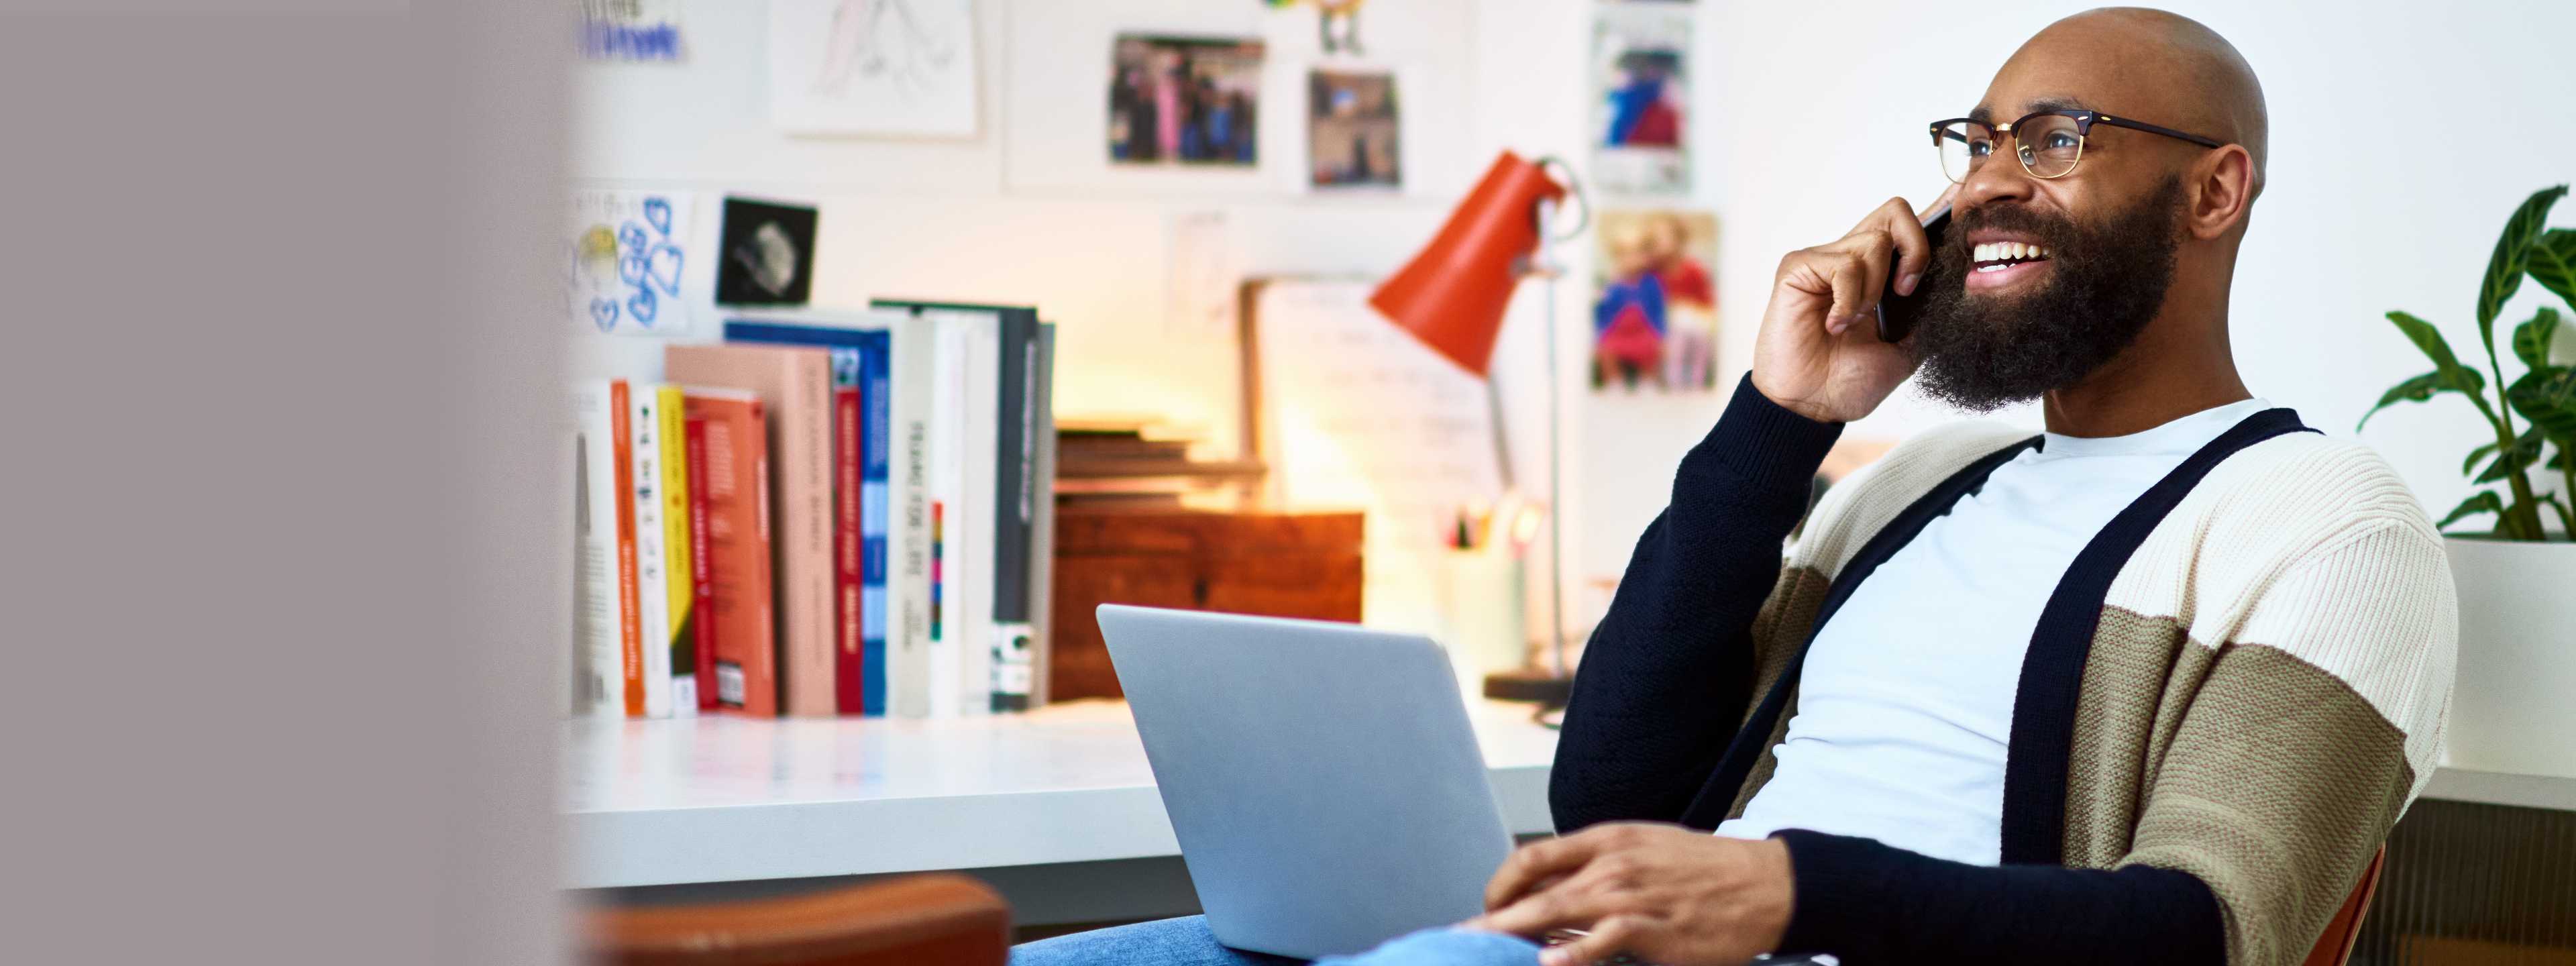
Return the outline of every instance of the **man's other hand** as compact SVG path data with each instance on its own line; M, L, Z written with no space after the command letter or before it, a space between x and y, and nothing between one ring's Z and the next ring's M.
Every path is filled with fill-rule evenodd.
M1786 845L1778 841L1723 838L1678 826L1648 823L1604 823L1572 835L1522 846L1503 863L1485 893L1488 912L1466 926L1525 936L1538 936L1554 929L1587 929L1589 936L1542 952L1542 966L1569 966L1602 960L1621 952L1667 966L1735 966L1776 948L1789 922L1793 895L1792 867Z
M1900 294L1912 294L1935 256L1915 211L1901 198L1890 198L1839 240L1789 253L1782 260L1758 331L1751 377L1756 389L1781 406L1818 422L1850 422L1870 413L1916 368L1910 344L1887 344L1877 338L1874 313L1882 294L1892 286ZM1947 202L1958 189L1954 184L1933 207Z

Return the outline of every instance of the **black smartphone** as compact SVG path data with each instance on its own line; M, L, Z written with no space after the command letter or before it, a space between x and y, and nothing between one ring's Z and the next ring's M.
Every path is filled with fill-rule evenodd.
M1913 331L1934 280L1933 273L1939 266L1937 254L1943 246L1947 228L1950 222L1950 208L1945 204L1922 222L1934 256L1911 295L1898 295L1894 290L1896 272L1891 270L1888 290L1877 307L1877 334L1882 341L1892 343L1900 341Z

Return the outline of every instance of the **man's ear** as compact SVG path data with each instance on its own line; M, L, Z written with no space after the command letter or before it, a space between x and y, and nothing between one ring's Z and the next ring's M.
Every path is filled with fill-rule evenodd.
M2210 152L2194 164L2187 175L2193 182L2192 200L2187 212L2187 226L2193 237L2202 240L2218 238L2235 229L2245 218L2260 187L2250 153L2241 145L2231 144Z

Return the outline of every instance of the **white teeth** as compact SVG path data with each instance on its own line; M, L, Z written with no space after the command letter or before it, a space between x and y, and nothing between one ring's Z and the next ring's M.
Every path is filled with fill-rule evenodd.
M1972 246L1972 262L1981 263L1994 262L2043 260L2050 257L2048 250L2043 246L2018 242L2000 242L1996 243L1982 243Z

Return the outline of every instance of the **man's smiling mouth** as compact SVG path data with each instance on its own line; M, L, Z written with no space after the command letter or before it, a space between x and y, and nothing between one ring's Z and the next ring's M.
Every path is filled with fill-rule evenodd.
M1982 273L1999 271L2012 266L2026 263L2046 261L2049 256L2045 246L2016 242L1998 242L1974 245L1972 256L1972 264L1975 271Z

